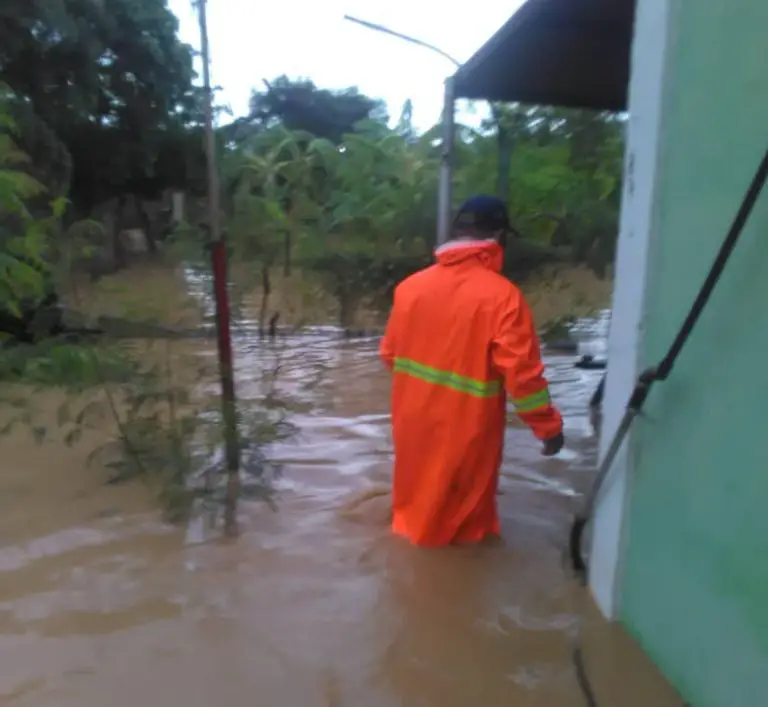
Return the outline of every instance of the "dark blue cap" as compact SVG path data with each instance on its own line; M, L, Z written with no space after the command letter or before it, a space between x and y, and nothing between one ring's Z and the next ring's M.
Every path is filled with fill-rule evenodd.
M492 232L510 229L510 224L506 204L501 198L491 195L480 194L469 198L460 207L454 220L454 227L460 229L474 229L480 231Z

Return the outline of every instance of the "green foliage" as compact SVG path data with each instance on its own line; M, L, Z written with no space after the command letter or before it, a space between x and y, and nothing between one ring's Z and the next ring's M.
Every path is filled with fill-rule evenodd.
M29 163L29 157L16 146L17 127L8 110L8 92L0 88L0 311L20 316L26 302L40 300L46 291L48 267L45 259L49 237L65 207L65 203L58 199L52 203L50 215L44 218L36 218L29 209L27 202L45 193L45 187L22 169Z
M200 388L208 373L194 356L185 368L184 356L172 353L169 343L163 361L147 365L147 356L133 347L64 341L45 337L32 345L0 346L0 400L4 414L0 434L7 434L20 425L26 426L39 444L59 435L67 446L86 442L90 433L107 434L108 443L98 443L89 458L112 470L111 483L141 478L152 485L171 520L185 518L197 497L220 509L222 465L216 458L224 436L215 398ZM34 178L35 163L17 146L18 132L10 111L16 96L6 89L0 98L0 313L14 321L25 318L28 311L35 312L51 286L71 277L73 264L101 242L103 226L91 220L64 224L67 200L57 197L44 209L34 202L46 196L46 188ZM274 391L267 391L263 400L252 401L253 407L241 414L240 427L247 494L268 496L270 477L276 473L266 454L267 445L293 435L286 404ZM38 391L57 387L66 397L53 422L46 419L45 411L36 409ZM179 382L175 370L187 370L188 378Z
M385 305L397 280L429 262L434 241L439 155L436 129L417 136L410 122L412 106L407 103L394 130L376 118L358 121L340 140L319 139L306 131L290 130L291 120L274 115L257 123L251 134L228 151L224 174L227 231L235 258L260 264L266 274L282 257L288 275L291 259L319 274L327 290L338 300L341 327L350 327L360 303ZM544 264L564 260L588 264L602 275L612 260L619 203L622 146L621 121L613 115L515 106L494 106L493 117L479 132L460 127L458 133L455 198L459 201L473 193L505 190L517 234L508 248L506 270L516 278L524 278ZM309 90L303 83L296 90L303 95ZM281 78L281 90L291 91Z
M54 342L24 351L0 351L0 380L5 384L0 399L4 410L15 411L0 427L0 435L7 435L19 426L26 427L38 444L57 436L68 446L84 443L90 433L96 432L100 440L88 455L89 463L109 470L108 483L122 483L133 480L145 481L154 489L170 522L188 519L197 498L209 513L220 514L225 498L221 458L224 433L218 399L205 392L204 385L215 380L213 367L200 363L200 357L177 351L177 345L168 342L159 361L154 353L141 356L132 348L113 346L88 347ZM238 421L244 495L272 503L273 481L281 469L268 456L269 445L289 439L297 432L289 417L297 402L289 395L279 390L279 356L275 356L271 370L265 367L260 378L262 385L259 395L241 408ZM30 396L30 388L39 392L56 386L66 394L52 421L35 407L35 396Z
M56 182L70 187L70 197L78 214L87 214L94 205L125 192L154 196L166 188L198 181L202 166L202 145L199 132L202 98L200 90L193 87L192 48L178 41L178 22L163 0L4 0L0 9L0 79L10 86L16 97L15 111L26 118L22 127L24 147L38 160L45 146L55 147L48 173L57 175Z
M235 257L257 263L266 284L272 268L280 262L288 275L295 260L320 271L330 290L347 299L368 283L373 290L357 297L377 297L390 289L384 261L408 261L415 266L427 261L434 238L439 151L436 128L419 136L412 123L413 103L406 102L394 130L387 127L386 106L352 88L336 91L319 88L309 80L280 76L252 93L251 113L216 132L222 158L224 223ZM177 22L162 0L7 0L0 11L0 77L13 88L12 113L23 127L16 144L32 158L34 167L23 171L33 180L47 185L50 196L67 195L72 205L69 218L87 217L98 203L132 194L152 200L171 187L199 196L205 184L201 124L203 94L193 86L192 50L177 39ZM460 126L456 153L456 201L476 192L495 192L506 198L524 244L515 249L526 264L568 257L603 273L612 260L619 200L622 146L621 121L616 116L519 105L493 105L491 118L477 132ZM518 277L524 269L511 251L509 263Z
M95 351L80 344L54 340L46 340L27 347L10 347L0 350L0 382L31 385L39 389L50 387L60 387L70 393L76 394L93 389L106 381L128 383L140 369L139 363L120 347L102 345ZM94 366L94 355L98 355L99 367Z
M215 370L209 365L202 364L197 356L184 355L168 342L163 360L145 369L117 388L115 395L107 391L108 413L117 421L119 433L114 439L94 450L91 457L112 470L111 483L121 483L133 479L143 479L154 486L171 521L187 519L197 498L210 511L220 512L226 500L222 460L222 441L226 436L218 400L190 384L191 380L211 382ZM275 377L265 372L263 378L270 383L261 399L249 401L249 406L240 410L238 425L244 487L249 496L271 500L272 481L279 468L271 463L266 451L270 444L290 438L296 432L288 419L290 401L275 392ZM86 423L81 411L76 430ZM98 409L101 415L106 414L103 406Z

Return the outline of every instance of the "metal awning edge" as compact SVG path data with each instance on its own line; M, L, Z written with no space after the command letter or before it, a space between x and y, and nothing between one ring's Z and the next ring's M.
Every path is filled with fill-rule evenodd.
M514 33L520 30L532 16L539 12L550 0L527 0L496 32L488 41L484 44L453 74L454 94L456 98L462 98L469 97L462 94L467 92L461 90L462 82L470 79L472 73L480 67L494 54L498 47L502 44Z

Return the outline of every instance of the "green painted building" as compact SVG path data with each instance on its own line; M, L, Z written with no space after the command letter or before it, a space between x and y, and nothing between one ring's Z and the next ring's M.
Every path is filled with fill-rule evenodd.
M600 561L601 530L619 541L603 572L612 582L595 589L603 605L625 625L683 695L695 707L744 707L768 704L768 437L764 429L768 416L768 244L768 193L766 189L708 306L669 379L656 387L629 441L629 450L623 461L621 489L611 500L615 508L600 508L595 538L595 565ZM757 0L639 1L637 11L630 86L630 126L627 155L628 172L620 235L614 315L609 361L632 348L632 368L611 370L606 389L606 437L636 373L664 355L702 283L768 145L768 2ZM633 323L630 331L620 323L626 316Z
M663 358L699 289L768 146L768 0L531 0L449 83L450 95L629 110L624 187L601 443L603 453L621 417L638 373ZM657 384L615 464L593 525L590 586L602 612L625 626L692 707L768 707L768 191L766 187L708 306L668 380Z

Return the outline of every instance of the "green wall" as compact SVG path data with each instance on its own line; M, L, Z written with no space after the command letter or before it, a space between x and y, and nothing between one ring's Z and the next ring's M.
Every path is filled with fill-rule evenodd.
M768 707L768 190L767 186L723 277L669 380L655 387L634 438L620 601L621 620L693 707ZM670 2L672 41L661 123L661 158L652 226L642 357L645 364L657 363L669 346L711 264L768 143L768 0L678 0Z

